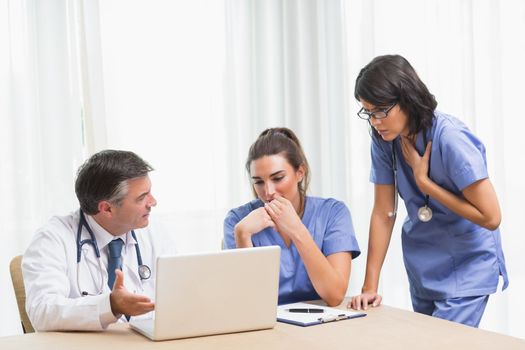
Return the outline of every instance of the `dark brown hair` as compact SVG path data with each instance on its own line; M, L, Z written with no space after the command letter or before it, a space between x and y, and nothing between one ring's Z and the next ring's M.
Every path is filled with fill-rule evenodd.
M263 131L249 149L248 157L245 165L248 173L250 174L250 167L252 162L264 156L269 156L278 154L283 156L296 172L302 165L304 169L304 174L303 178L298 184L298 188L300 195L302 208L308 187L310 178L309 165L299 140L292 130L284 127L270 128Z
M437 105L434 95L431 94L426 86L420 79L415 70L405 58L399 55L386 55L376 57L362 69L356 79L354 95L357 100L362 99L378 107L387 107L397 102L400 108L407 114L409 134L414 135L424 130L431 128L435 110ZM372 128L374 136L379 137L376 131Z

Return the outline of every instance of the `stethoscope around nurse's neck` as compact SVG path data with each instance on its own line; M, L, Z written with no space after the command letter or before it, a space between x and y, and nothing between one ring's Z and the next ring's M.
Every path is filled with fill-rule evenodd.
M394 173L394 185L395 189L394 200L394 208L393 212L389 212L387 216L394 218L396 217L398 208L398 197L399 193L397 177L397 159L395 147L395 139L392 143L392 165ZM432 209L429 206L429 196L427 193L425 196L425 204L418 209L418 216L419 220L423 222L427 222L431 220L433 215ZM423 131L424 150L426 150L427 144L428 146L426 131ZM430 178L430 171L431 163L430 154L428 164L428 175Z
M80 210L80 217L77 232L76 244L77 246L77 286L82 296L93 295L81 289L79 279L79 269L82 253L82 247L86 244L90 245L93 247L96 258L97 258L100 276L100 284L98 291L95 295L99 295L103 293L104 287L104 276L103 271L104 269L102 265L100 251L94 234L86 219L82 210ZM151 269L146 265L144 265L142 259L138 242L135 232L132 229L131 233L133 238L137 242L135 246L138 265L138 273L141 280L148 280L151 276ZM82 240L82 228L86 228L90 238Z

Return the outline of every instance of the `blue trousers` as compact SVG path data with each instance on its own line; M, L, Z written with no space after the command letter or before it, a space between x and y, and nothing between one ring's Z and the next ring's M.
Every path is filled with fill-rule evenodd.
M419 298L411 294L412 303L414 311L420 313L428 315L474 327L478 327L484 312L486 305L488 301L489 295L453 298L440 300L428 300Z

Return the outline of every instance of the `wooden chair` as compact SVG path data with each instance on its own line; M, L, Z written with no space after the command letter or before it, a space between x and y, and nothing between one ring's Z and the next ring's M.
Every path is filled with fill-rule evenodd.
M35 332L33 327L26 312L25 305L26 297L25 292L25 288L22 273L21 267L22 259L22 255L18 255L11 260L10 265L10 270L12 282L18 306L19 313L24 333L31 333Z

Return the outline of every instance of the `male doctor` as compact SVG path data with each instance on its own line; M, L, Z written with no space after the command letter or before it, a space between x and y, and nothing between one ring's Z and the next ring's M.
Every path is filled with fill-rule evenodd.
M155 258L162 253L170 253L172 245L157 235L153 236L148 226L150 211L157 203L151 192L151 183L148 173L154 169L133 152L106 150L93 155L79 169L75 185L75 191L81 208L67 216L54 216L45 226L38 230L23 258L22 269L26 291L26 310L34 328L38 331L67 330L101 330L118 321L124 322L134 316L150 317L154 306Z

